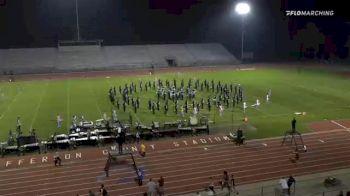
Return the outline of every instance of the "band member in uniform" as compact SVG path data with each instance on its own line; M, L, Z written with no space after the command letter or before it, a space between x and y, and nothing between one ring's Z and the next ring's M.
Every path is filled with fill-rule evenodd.
M59 113L56 118L57 126L57 128L61 128L63 119L61 117Z
M22 134L21 129L21 122L20 117L17 117L16 124L16 130L19 136L20 135Z
M221 103L219 106L219 115L222 116L224 111L224 107Z
M246 102L243 102L243 109L244 113L245 113L247 106Z

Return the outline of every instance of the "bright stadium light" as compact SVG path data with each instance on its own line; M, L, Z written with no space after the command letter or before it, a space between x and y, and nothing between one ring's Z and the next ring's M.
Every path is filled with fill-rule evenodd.
M241 2L237 4L236 3L235 10L239 15L245 15L249 13L250 12L250 8L249 4L244 2Z
M243 63L244 55L244 24L244 18L250 11L250 5L248 3L244 2L240 2L236 4L235 8L235 12L239 15L241 15L242 19L241 38L241 60Z

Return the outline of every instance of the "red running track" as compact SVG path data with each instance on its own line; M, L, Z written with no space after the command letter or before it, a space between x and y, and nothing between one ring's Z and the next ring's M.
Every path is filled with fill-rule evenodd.
M350 147L348 143L350 139L350 133L344 129L331 132L321 132L305 135L304 141L308 148L308 152L302 154L300 159L296 164L289 161L292 148L287 146L281 146L281 138L248 141L245 146L235 146L231 143L226 142L206 145L207 151L202 146L182 147L171 150L161 150L150 152L143 158L136 155L137 165L145 169L145 182L150 178L158 179L162 175L165 179L165 192L170 195L201 190L207 185L210 175L219 182L223 169L235 174L237 185L280 178L291 174L296 176L344 168L350 166ZM7 196L54 195L59 196L78 195L86 195L89 190L97 191L100 183L104 183L110 195L140 195L146 190L144 186L138 186L133 180L135 174L130 165L119 165L111 171L111 176L107 178L102 177L104 174L103 170L105 162L105 158L98 156L94 158L65 163L62 167L55 167L50 164L45 164L34 167L30 166L0 170L0 195Z

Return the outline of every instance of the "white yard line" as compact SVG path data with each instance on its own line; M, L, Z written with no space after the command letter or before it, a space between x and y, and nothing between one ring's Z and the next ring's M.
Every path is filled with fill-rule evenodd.
M331 120L332 123L337 125L347 130L350 128L346 127L343 125L333 120Z
M6 110L4 110L0 116L0 121L10 109L11 105L17 100L18 96L20 93L17 92L15 96L7 106Z
M42 93L38 104L34 112L34 113L30 126L29 130L31 130L34 123L37 117L38 113L39 110L42 103L43 98L46 94L48 85L48 81L47 83L46 81L44 89Z
M69 81L68 79L66 88L67 100L67 107L66 111L67 110L66 125L67 130L69 130L69 120L68 120L70 117L70 79Z
M102 117L102 112L101 108L98 103L95 92L93 90L90 83L92 81L88 80L87 79L89 89L93 96L94 97L95 105L97 109L100 114L100 117Z
M263 114L266 116L270 116L275 114L272 114L265 112L261 109L260 110L260 105L259 108L252 106L250 106L250 107Z

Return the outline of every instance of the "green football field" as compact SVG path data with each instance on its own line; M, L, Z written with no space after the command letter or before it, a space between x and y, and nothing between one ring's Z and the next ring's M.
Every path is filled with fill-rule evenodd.
M255 103L257 98L262 102L258 109L249 107L244 115L241 109L242 105L236 105L235 109L225 108L223 116L219 116L219 111L213 107L210 113L205 105L204 110L200 110L199 116L205 116L216 123L211 125L212 131L229 131L232 125L237 126L243 126L247 131L248 139L282 135L289 128L295 112L306 112L306 115L297 115L297 129L303 132L310 131L306 125L311 122L327 119L350 119L350 83L349 78L341 77L332 72L328 71L305 69L301 70L293 69L282 69L264 68L264 69L240 71L228 70L223 71L174 73L127 77L119 76L58 80L21 81L11 83L7 82L0 83L0 141L7 140L9 130L15 130L17 115L21 118L23 132L28 135L30 128L35 128L40 138L46 139L55 132L67 134L73 114L79 116L84 115L87 120L101 119L103 113L110 115L113 107L108 98L109 87L116 86L118 91L118 86L133 82L138 85L138 81L152 81L159 79L172 81L177 78L178 85L183 78L187 84L188 78L213 81L224 83L239 83L244 87L245 100L249 106ZM156 100L156 94L155 90L144 92L139 91L131 97L139 97L141 101L141 109L135 114L132 107L128 107L126 113L121 109L117 111L119 119L125 122L129 120L129 114L133 116L133 121L140 121L144 124L149 124L153 121L165 122L183 119L174 112L173 102L169 101L169 113L165 115L163 109L163 101L161 101L161 109L154 114L148 110L148 99ZM214 93L205 91L197 93L196 101L203 97L207 100L207 96L214 97ZM63 119L63 128L56 129L56 117L59 113ZM265 98L268 89L272 90L271 103L266 103ZM241 125L244 116L248 117L248 125ZM188 118L190 113L183 118Z

